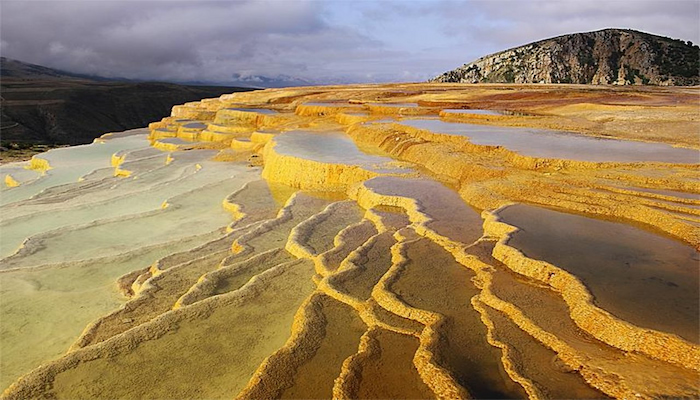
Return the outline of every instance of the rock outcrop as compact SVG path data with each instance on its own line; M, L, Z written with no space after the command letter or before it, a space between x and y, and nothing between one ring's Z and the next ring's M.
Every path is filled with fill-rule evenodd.
M599 31L564 35L535 42L489 55L433 78L430 82L491 83L554 83L640 85L700 85L700 47L686 42L632 30L618 29L606 29Z

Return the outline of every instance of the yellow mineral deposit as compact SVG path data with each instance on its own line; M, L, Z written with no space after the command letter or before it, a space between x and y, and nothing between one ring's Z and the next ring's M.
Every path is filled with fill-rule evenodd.
M25 168L29 169L36 170L44 174L49 170L52 168L48 161L45 159L35 156L33 156L30 161L30 164Z
M5 185L8 187L16 187L20 185L21 183L14 179L11 174L6 174L4 180Z
M0 316L2 320L0 380L6 399L49 398L189 398L193 399L254 398L696 398L700 396L700 351L699 292L700 202L697 89L612 87L425 84L398 84L272 89L226 95L174 107L171 115L145 129L107 134L90 145L46 152L25 163L0 166L5 181L1 201Z

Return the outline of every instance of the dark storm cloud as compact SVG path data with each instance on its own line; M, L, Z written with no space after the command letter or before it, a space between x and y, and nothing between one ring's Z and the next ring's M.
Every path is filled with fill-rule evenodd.
M423 80L487 54L548 37L613 27L634 29L700 43L700 2L696 0L433 0L356 0L148 1L0 1L0 50L3 56L76 72L132 78L191 81L228 81L233 74L273 76L283 74L319 81L368 81Z
M307 1L166 2L96 1L90 2L62 1L48 2L26 1L20 2L2 1L2 54L8 57L78 72L133 78L226 81L233 73L278 74L295 74L311 68L319 68L337 58L370 53L379 47L378 43L351 30L331 27L321 18L323 3Z

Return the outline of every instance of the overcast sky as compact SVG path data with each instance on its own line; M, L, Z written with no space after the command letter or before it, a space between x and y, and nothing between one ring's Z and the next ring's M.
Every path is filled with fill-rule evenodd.
M487 54L548 37L613 27L633 29L700 43L700 0L547 0L516 0L464 1L448 0L304 1L298 0L222 1L64 1L0 0L0 52L2 56L74 72L139 79L226 82L235 74L273 76L283 74L315 81L344 82L411 81L424 80Z

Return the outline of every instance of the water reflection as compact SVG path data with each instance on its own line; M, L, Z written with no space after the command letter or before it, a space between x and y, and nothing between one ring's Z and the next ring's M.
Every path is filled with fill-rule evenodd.
M469 137L472 143L480 145L502 146L527 156L546 158L554 158L598 162L637 162L648 161L689 164L700 163L700 152L692 149L676 148L666 144L629 141L585 136L573 133L558 131L527 128L517 128L446 122L436 119L414 119L400 122L404 125L436 132Z
M613 314L638 326L674 333L690 341L698 342L700 308L698 302L700 296L698 263L700 259L700 254L690 246L628 225L589 218L526 205L516 205L507 208L499 213L502 220L521 229L508 241L510 245L523 251L528 257L546 261L571 273L584 282L594 296L597 304Z

